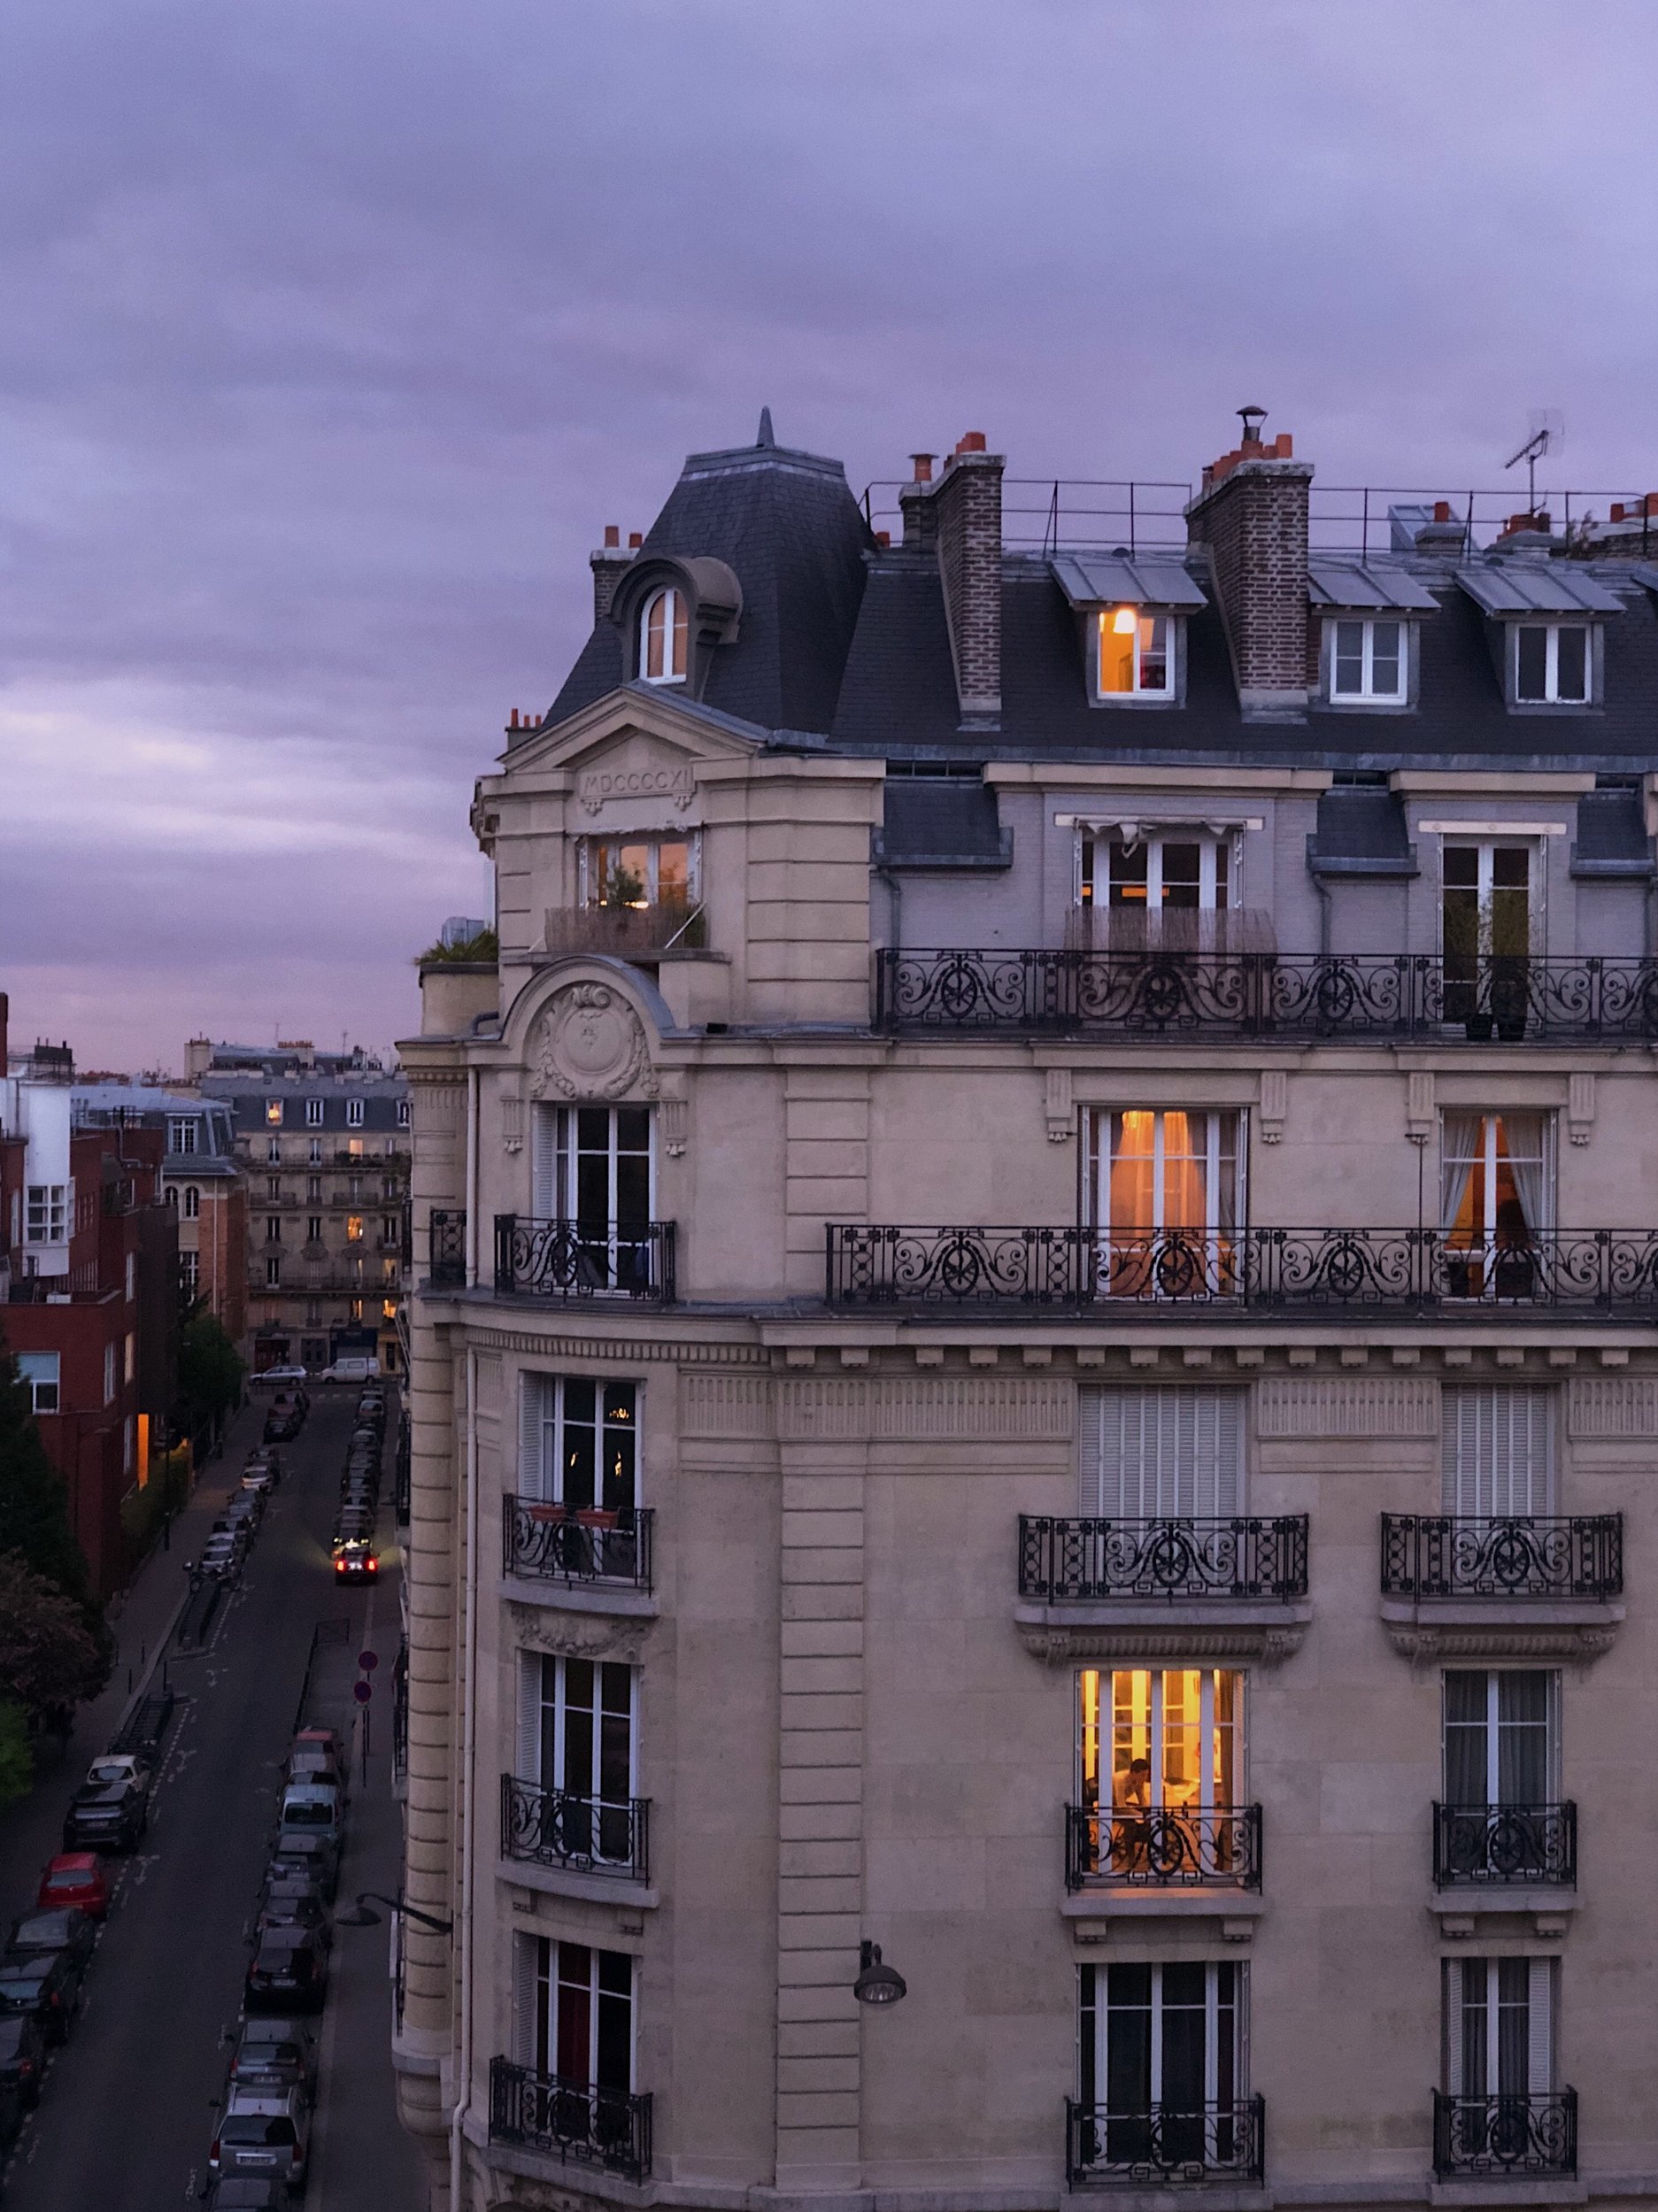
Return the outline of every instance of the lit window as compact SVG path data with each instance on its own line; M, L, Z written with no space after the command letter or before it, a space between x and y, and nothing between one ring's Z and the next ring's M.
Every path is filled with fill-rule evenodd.
M321 1128L324 1121L324 1100L314 1098L305 1100L305 1118L306 1126L310 1128Z
M351 1322L361 1322L364 1314L364 1304L361 1298L354 1298L350 1302L349 1312Z
M1530 1299L1538 1288L1536 1237L1552 1228L1554 1216L1553 1118L1543 1112L1510 1112L1499 1115L1447 1109L1441 1116L1441 1228L1445 1240L1446 1291L1453 1297Z
M14 1355L19 1380L30 1391L31 1409L34 1414L55 1414L60 1410L60 1353L54 1352L26 1352Z
M1341 620L1329 624L1331 698L1339 700L1398 704L1405 698L1406 665L1404 625L1397 620Z
M364 1140L360 1137L354 1137L348 1140L348 1153L352 1160L359 1160L365 1156Z
M386 1258L382 1263L382 1276L387 1283L395 1283L397 1276L397 1263L395 1258Z
M1589 629L1582 624L1515 624L1515 698L1523 703L1586 704L1590 696Z
M364 1103L361 1098L354 1098L347 1100L345 1113L347 1127L360 1128L364 1123Z
M361 1241L363 1235L363 1219L360 1215L353 1214L347 1217L346 1230L347 1240L351 1242Z
M34 1244L58 1245L66 1241L70 1188L66 1185L28 1185L27 1191L26 1241Z
M1145 1880L1148 1867L1172 1856L1213 1880L1239 1875L1238 1835L1230 1822L1215 1818L1242 1805L1244 1678L1227 1669L1127 1669L1107 1673L1087 1668L1078 1677L1078 1801L1086 1820L1087 1872L1103 1879Z
M665 684L682 682L686 675L688 627L685 600L677 590L668 586L652 594L641 613L639 672L646 682Z
M1079 903L1085 907L1107 906L1121 913L1162 915L1179 911L1217 912L1234 906L1232 838L1211 834L1134 834L1125 829L1107 837L1085 831L1080 841Z
M1141 1299L1234 1294L1238 1288L1235 1230L1241 1217L1240 1120L1235 1112L1134 1110L1088 1115L1087 1190L1097 1240L1094 1267L1103 1295Z
M528 1373L522 1378L522 1431L530 1449L523 1474L532 1486L529 1495L576 1510L597 1509L612 1514L630 1515L638 1503L637 1433L639 1407L636 1383L603 1383L589 1379Z
M265 1117L267 1127L281 1128L283 1119L283 1105L281 1099L266 1099L265 1109Z
M1098 617L1098 693L1102 697L1134 696L1170 697L1173 690L1171 618L1162 614L1149 614L1127 605L1101 611Z
M600 906L644 908L662 907L688 908L694 894L695 856L691 844L684 838L641 838L625 841L595 840L590 850L589 879L590 902Z
M382 1301L382 1318L389 1322L395 1321L398 1309L397 1299L388 1298Z
M198 1219L200 1211L200 1193L198 1186L189 1185L183 1189L183 1216L188 1219Z

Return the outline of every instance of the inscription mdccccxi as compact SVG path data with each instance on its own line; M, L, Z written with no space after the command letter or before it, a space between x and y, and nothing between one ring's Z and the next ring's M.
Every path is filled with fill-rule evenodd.
M591 770L582 773L577 781L577 799L586 811L596 813L606 801L621 798L667 798L681 810L689 806L694 795L694 769L688 761L680 765Z

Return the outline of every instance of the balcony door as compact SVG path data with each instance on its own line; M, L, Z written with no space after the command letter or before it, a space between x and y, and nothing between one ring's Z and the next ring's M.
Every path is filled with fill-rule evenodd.
M1443 1386L1441 1417L1441 1501L1443 1513L1462 1520L1488 1521L1550 1514L1554 1509L1554 1393L1545 1386L1493 1384L1449 1384Z
M1444 1800L1448 1806L1469 1808L1539 1807L1554 1797L1557 1676L1542 1669L1482 1670L1451 1669L1444 1676L1443 1738Z
M1241 1115L1232 1111L1131 1109L1088 1116L1087 1195L1096 1232L1095 1276L1099 1295L1139 1299L1207 1299L1237 1294L1236 1231L1242 1212Z
M649 1229L654 1206L653 1114L647 1106L536 1107L532 1170L534 1211L538 1219L564 1226L570 1233L576 1263L598 1288L638 1289L648 1285L651 1275Z
M573 1514L628 1519L637 1504L638 1384L631 1383L601 1383L590 1378L526 1372L521 1380L519 1495L522 1498L562 1505Z
M1083 1389L1079 1394L1081 1511L1086 1515L1115 1520L1231 1519L1243 1511L1245 1393L1241 1389L1169 1387Z
M1230 1815L1243 1803L1244 1676L1229 1669L1084 1669L1078 1675L1078 1801L1087 1824L1092 1872L1123 1881L1226 1880L1238 1874L1240 1842Z
M1508 1957L1446 1961L1445 2072L1447 2093L1454 2098L1475 2100L1546 2096L1553 2086L1553 1962L1542 1958Z
M1445 1290L1453 1298L1530 1299L1539 1288L1538 1240L1554 1224L1553 1117L1535 1111L1496 1114L1448 1110L1441 1117L1441 1229L1444 1240Z
M1176 1963L1126 1963L1080 1968L1080 2084L1082 2099L1094 2104L1096 2149L1110 2165L1227 2165L1239 2154L1230 2115L1245 2093L1244 1967L1231 1962L1196 1961Z
M629 1955L521 1932L514 1937L514 2041L520 2062L569 2087L630 2094L634 2077L634 1960ZM589 2131L570 2114L564 2131L578 2141Z
M1524 1027L1529 958L1535 949L1541 882L1534 882L1538 849L1526 841L1447 841L1442 850L1442 954L1444 968L1444 1018L1450 1022L1478 1022L1484 1033Z
M627 1867L633 1859L631 1802L637 1793L637 1670L626 1664L521 1652L517 1777L560 1800L547 1811L557 1830L549 1838L559 1857Z

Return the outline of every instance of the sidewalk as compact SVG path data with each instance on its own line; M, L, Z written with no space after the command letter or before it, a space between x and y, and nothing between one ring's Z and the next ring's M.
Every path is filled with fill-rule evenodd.
M11 1917L30 1902L42 1866L61 1848L61 1828L67 1800L91 1759L104 1747L161 1646L187 1594L185 1563L197 1556L213 1520L239 1478L245 1454L259 1440L265 1408L257 1402L236 1415L227 1428L223 1453L199 1476L189 1503L173 1524L168 1549L158 1544L141 1567L111 1624L118 1649L109 1684L98 1698L79 1708L73 1730L61 1758L52 1742L37 1760L35 1784L27 1797L0 1809L0 1913Z

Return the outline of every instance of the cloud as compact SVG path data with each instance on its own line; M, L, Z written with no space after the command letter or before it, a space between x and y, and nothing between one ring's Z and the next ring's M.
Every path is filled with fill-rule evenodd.
M783 437L843 455L855 487L982 427L1017 474L1188 478L1230 437L1234 405L1260 399L1331 483L1492 485L1536 404L1565 408L1574 481L1632 493L1658 480L1641 444L1654 329L1654 176L1626 98L1658 60L1658 19L1643 0L1605 0L1568 32L1554 0L19 0L0 89L0 983L91 1060L169 1060L197 1025L390 1035L411 1020L406 959L450 911L485 910L465 808L510 707L550 700L588 625L587 552L605 521L645 528L687 450L746 438L765 400Z

